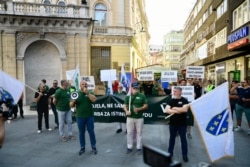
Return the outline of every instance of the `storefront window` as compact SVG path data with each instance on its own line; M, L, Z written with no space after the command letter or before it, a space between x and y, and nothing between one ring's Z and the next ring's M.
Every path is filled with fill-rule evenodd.
M226 81L226 65L224 62L222 63L216 65L217 81L217 85L219 85Z

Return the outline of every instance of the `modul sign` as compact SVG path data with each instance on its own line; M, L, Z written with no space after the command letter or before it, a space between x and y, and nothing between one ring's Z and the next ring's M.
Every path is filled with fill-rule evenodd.
M249 34L249 28L250 27L246 26L244 27L243 27L233 33L228 36L228 44L230 44L238 40L248 36Z

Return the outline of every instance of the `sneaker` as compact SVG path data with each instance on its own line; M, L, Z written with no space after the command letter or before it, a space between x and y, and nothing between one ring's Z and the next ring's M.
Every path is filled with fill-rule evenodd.
M137 149L137 155L142 155L142 149Z
M190 133L187 133L187 137L188 139L192 139L192 137Z
M122 129L117 129L116 133L121 133L122 131Z
M249 127L247 135L250 135L250 129Z
M60 127L56 126L55 125L54 129L58 129Z
M127 148L126 153L127 154L131 153L132 151L132 149Z
M21 115L21 118L24 119L24 117L25 116Z
M240 126L236 126L234 129L234 131L239 132L237 131L242 131L242 128Z
M81 148L79 152L79 155L83 154L85 152L85 148Z
M69 139L74 140L77 138L73 135L71 135L70 134Z
M93 147L92 150L93 153L96 154L97 154L97 150L96 147Z
M52 129L50 128L46 129L49 131L52 131Z
M41 130L37 130L37 132L39 135L42 131Z
M67 139L64 135L61 139L62 142L67 142Z
M187 156L183 156L183 160L184 162L188 162L189 161Z

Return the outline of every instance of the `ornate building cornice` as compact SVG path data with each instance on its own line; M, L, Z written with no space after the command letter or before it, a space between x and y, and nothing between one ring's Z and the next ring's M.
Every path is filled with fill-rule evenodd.
M65 32L65 30L73 30L77 32L87 31L85 30L89 29L89 27L93 19L89 18L84 19L82 18L68 18L48 17L29 16L9 15L0 15L0 29L14 29L17 31L21 31L26 30L31 31L44 30L49 29L50 32L56 32L61 31Z

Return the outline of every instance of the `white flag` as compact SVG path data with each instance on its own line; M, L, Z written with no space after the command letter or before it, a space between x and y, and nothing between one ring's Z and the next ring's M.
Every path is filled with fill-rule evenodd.
M232 117L229 105L228 82L226 82L203 96L196 100L191 103L191 109L195 118L197 122L200 133L205 145L209 157L212 162L226 156L234 156L234 144L233 129L232 131L233 126Z
M13 103L17 104L22 93L24 89L24 84L18 80L14 78L6 73L0 70L0 100L4 101L8 99L10 99Z
M78 65L77 65L74 72L72 79L72 85L75 86L76 90L77 91L78 91L80 87L80 83L79 79L80 75L80 71Z

